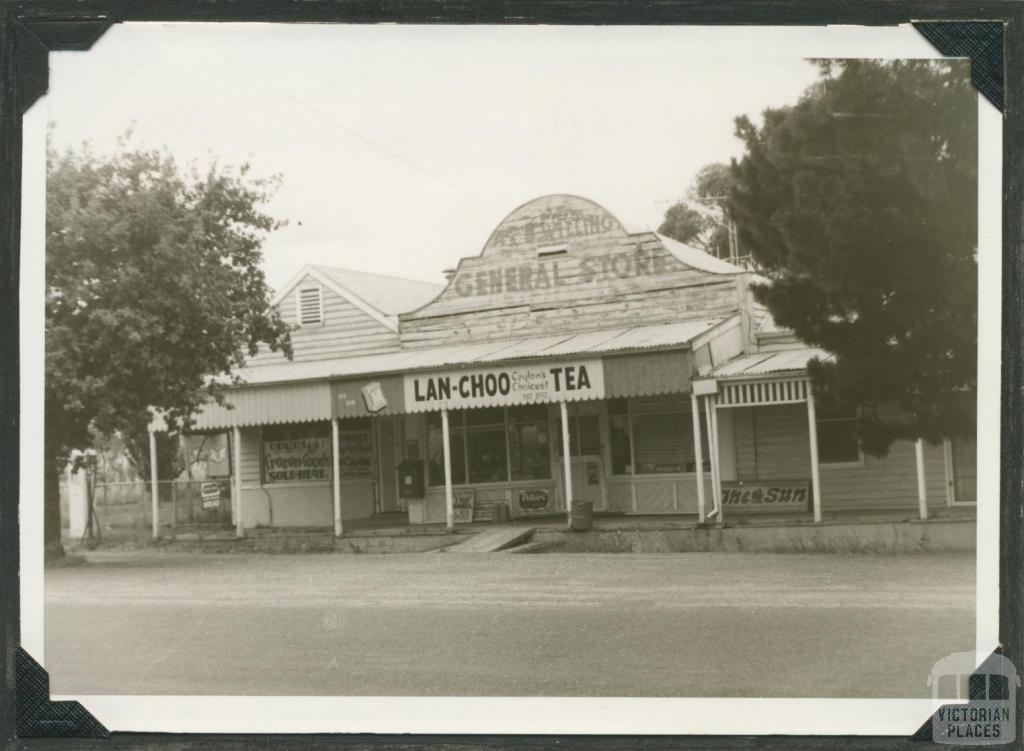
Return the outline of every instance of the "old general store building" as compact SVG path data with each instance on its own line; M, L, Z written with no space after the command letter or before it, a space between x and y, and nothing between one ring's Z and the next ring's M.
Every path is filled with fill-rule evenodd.
M281 290L274 303L293 325L294 360L262 352L241 375L246 383L227 394L231 409L211 404L197 416L196 431L229 437L232 519L240 534L251 527L332 527L341 535L347 522L385 516L410 524L479 520L506 513L513 518L565 513L567 498L591 502L597 512L688 515L695 521L721 521L737 514L794 514L811 521L845 510L900 509L926 517L932 509L974 501L974 444L898 442L884 459L863 455L854 434L854 413L826 414L816 410L806 371L807 360L829 354L809 348L781 329L751 297L752 272L650 231L629 232L611 213L584 198L557 194L523 204L500 223L478 253L461 259L444 286L319 266L306 266Z

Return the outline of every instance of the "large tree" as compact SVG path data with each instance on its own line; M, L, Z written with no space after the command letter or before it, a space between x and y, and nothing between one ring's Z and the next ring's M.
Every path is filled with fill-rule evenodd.
M738 224L740 240L769 279L754 291L780 324L792 328L801 339L834 353L834 362L812 361L810 370L819 400L827 406L862 405L861 438L867 452L881 454L898 438L923 438L933 441L974 431L970 394L976 386L977 338L977 105L966 62L849 60L818 63L821 75L796 105L766 111L759 127L745 117L737 119L737 134L746 144L745 156L734 162L728 207ZM886 404L900 405L899 418L889 418L895 412L876 408Z
M265 205L276 189L278 179L255 179L247 167L180 167L167 152L136 148L125 138L114 155L99 157L88 148L48 153L45 343L45 533L48 551L60 554L59 474L71 449L89 447L95 433L120 436L145 473L147 430L156 408L172 431L186 426L198 405L219 395L209 376L235 372L262 343L291 355L288 328L271 306L271 294L261 268L263 240L281 224L265 213Z
M666 211L665 218L658 229L660 233L686 244L697 247L712 255L723 258L738 255L737 249L730 247L731 220L725 209L725 203L732 180L732 175L728 165L716 163L706 166L699 172L686 192L686 196L675 203Z

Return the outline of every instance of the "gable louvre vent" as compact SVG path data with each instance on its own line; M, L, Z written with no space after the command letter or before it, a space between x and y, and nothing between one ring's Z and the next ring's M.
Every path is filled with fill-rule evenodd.
M300 288L297 292L296 302L297 314L297 322L300 326L319 325L323 323L323 291L320 285Z

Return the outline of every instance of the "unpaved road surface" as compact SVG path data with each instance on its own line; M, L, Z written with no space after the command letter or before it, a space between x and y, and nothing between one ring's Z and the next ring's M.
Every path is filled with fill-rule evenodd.
M46 570L46 663L54 694L713 696L927 697L926 677L937 658L974 647L974 555L912 555L626 554L214 555L142 552L90 553L87 565Z

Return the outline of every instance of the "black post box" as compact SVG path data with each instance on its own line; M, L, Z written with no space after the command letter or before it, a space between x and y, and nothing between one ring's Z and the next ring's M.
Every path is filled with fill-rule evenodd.
M422 460L407 459L398 465L399 497L404 500L415 499L422 499L424 495L424 465Z

